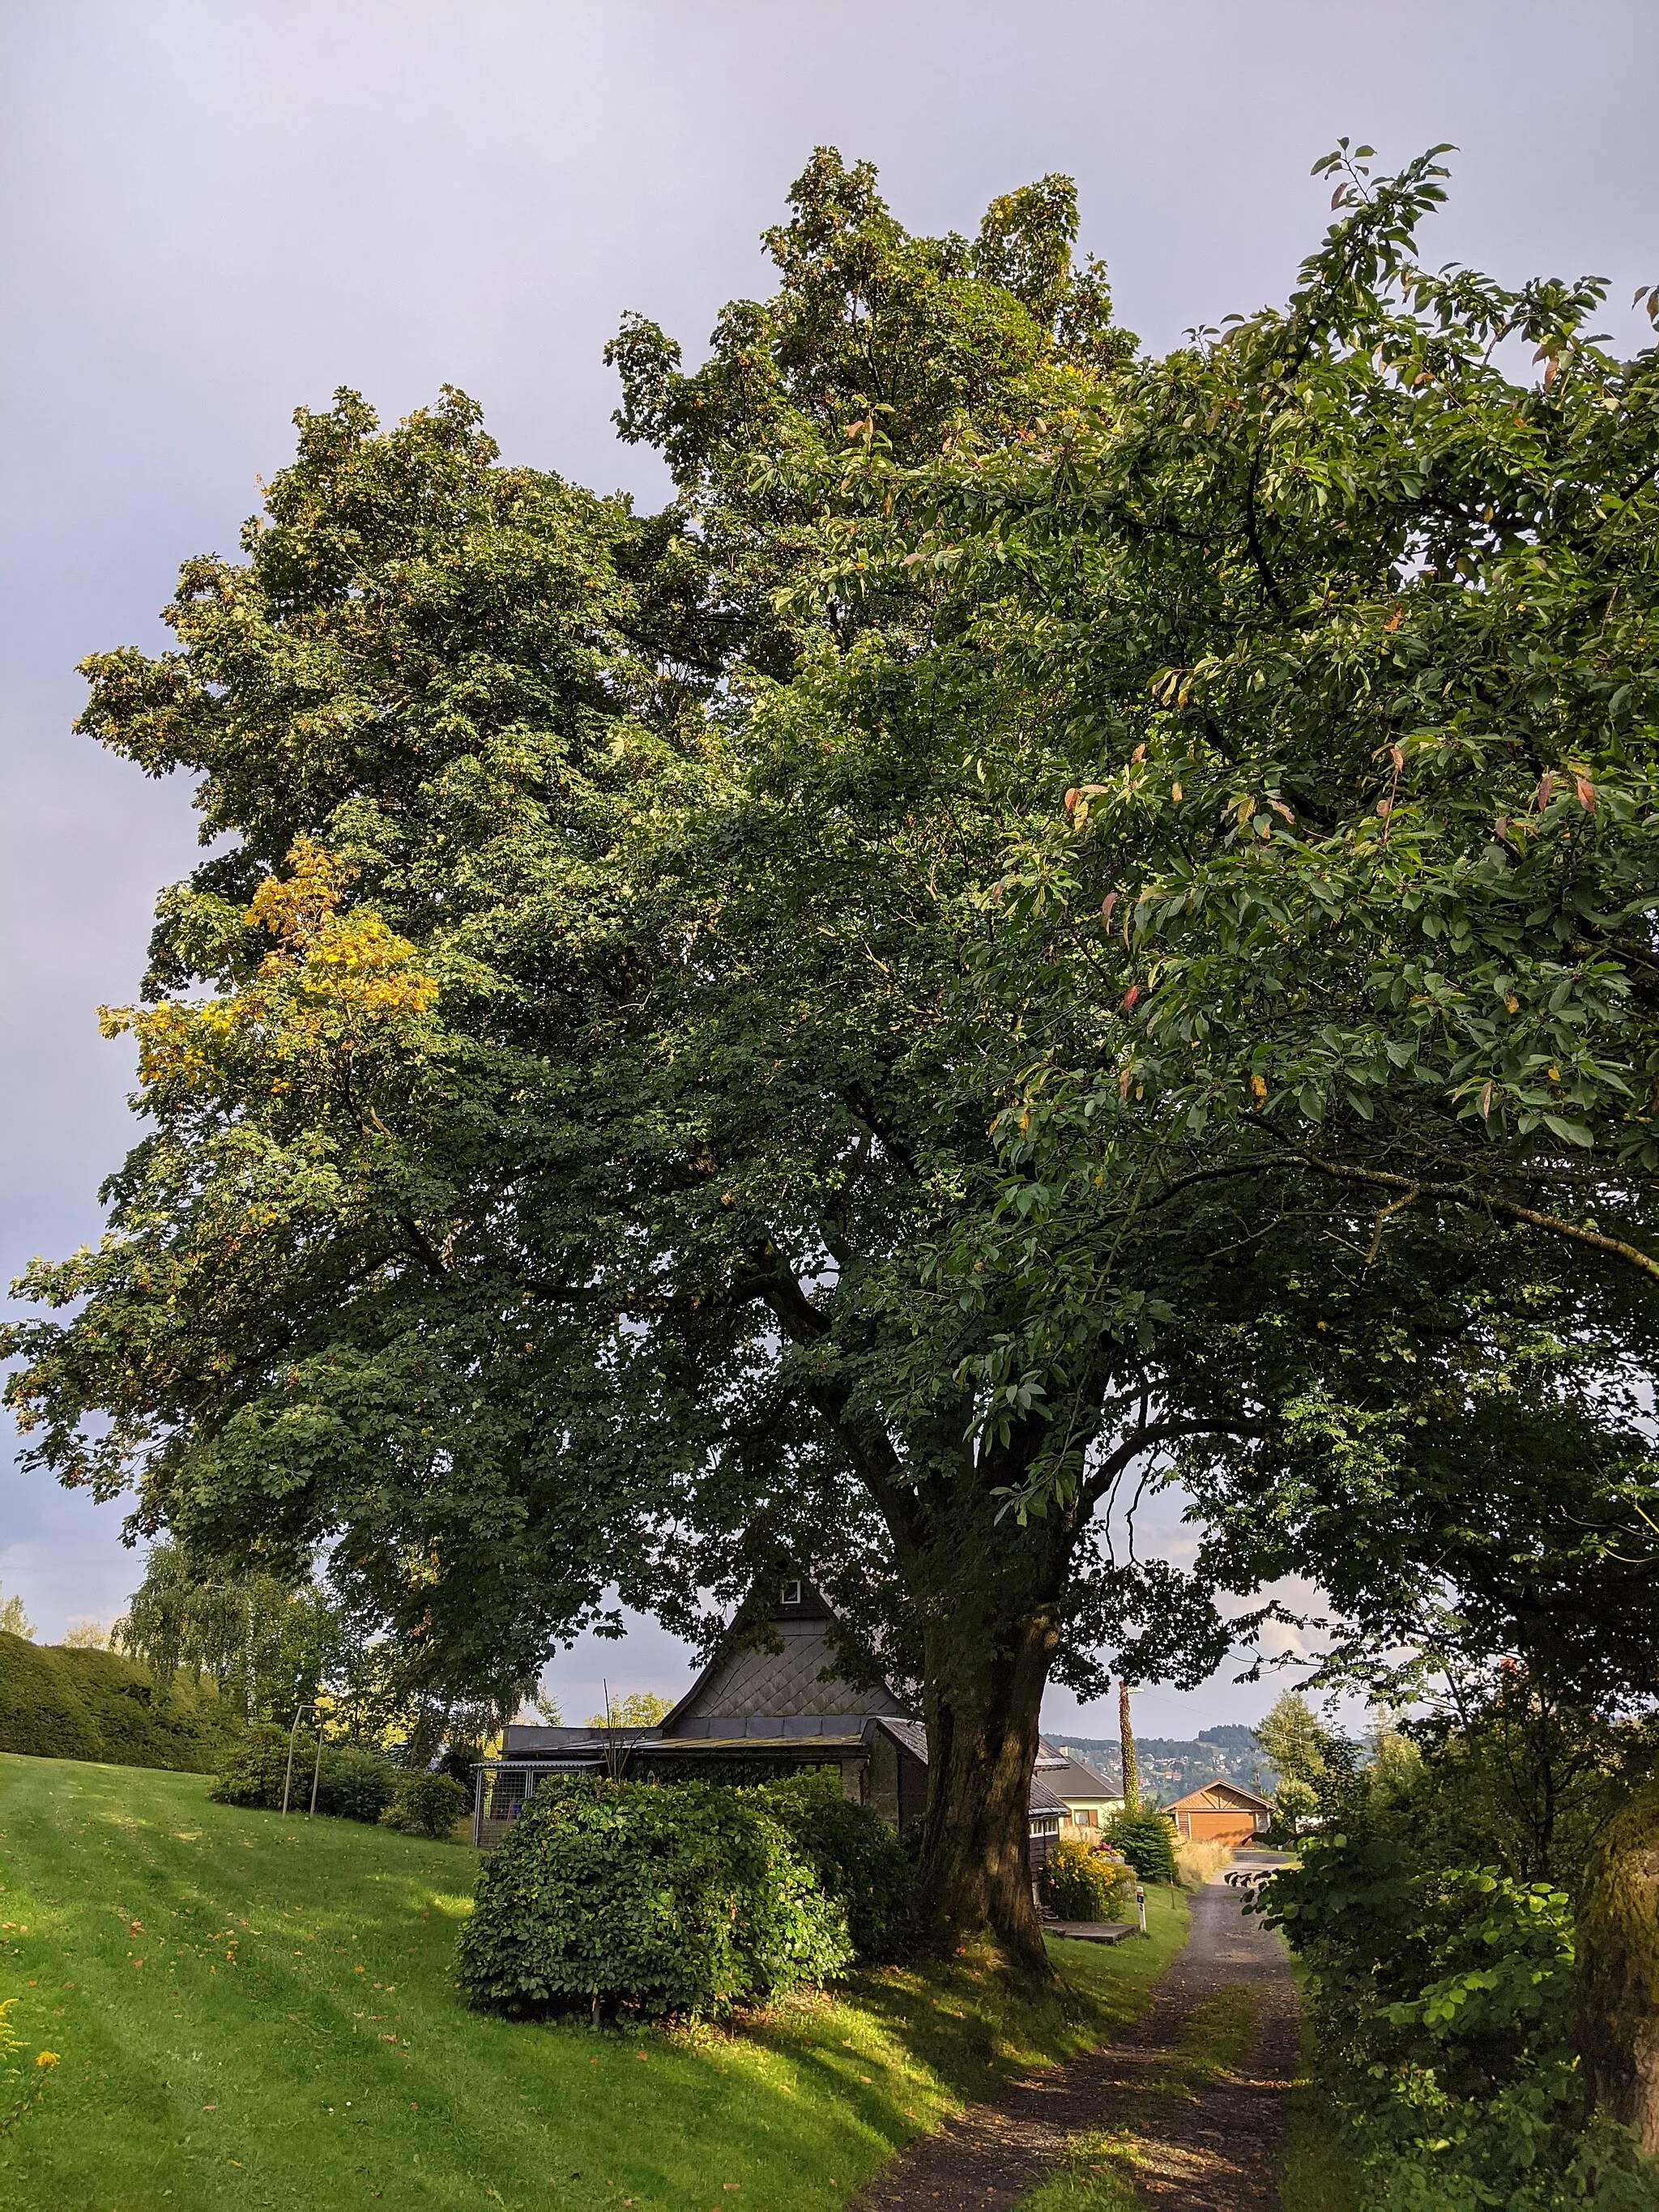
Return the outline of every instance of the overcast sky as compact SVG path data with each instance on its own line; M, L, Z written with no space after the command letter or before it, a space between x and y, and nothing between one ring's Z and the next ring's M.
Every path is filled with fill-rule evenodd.
M992 195L1056 168L1079 180L1085 244L1109 264L1120 317L1152 347L1282 294L1328 216L1310 164L1346 132L1394 162L1437 141L1455 142L1453 200L1427 250L1504 276L1596 271L1613 280L1607 327L1622 346L1641 342L1631 293L1659 276L1659 8L1655 0L0 0L0 420L4 425L0 673L5 847L0 1254L3 1273L98 1234L97 1187L128 1144L129 1047L98 1040L94 1007L133 994L155 890L192 862L191 791L104 757L70 729L83 693L74 664L90 649L164 641L156 616L183 557L234 548L238 525L291 448L290 414L349 384L392 419L453 382L477 398L507 457L652 498L662 489L651 458L615 444L602 347L627 308L650 313L697 351L722 301L767 286L757 240L815 143L876 161L895 212L915 229L971 229ZM117 1538L120 1514L0 1468L0 1587L21 1593L41 1634L118 1610L138 1570ZM644 1627L622 1650L586 1643L549 1671L580 1719L607 1671L614 1688L684 1685L684 1649ZM1143 1725L1168 1732L1259 1714L1271 1692L1220 1683L1203 1693L1146 1692ZM1109 1716L1054 1697L1054 1725L1104 1733Z

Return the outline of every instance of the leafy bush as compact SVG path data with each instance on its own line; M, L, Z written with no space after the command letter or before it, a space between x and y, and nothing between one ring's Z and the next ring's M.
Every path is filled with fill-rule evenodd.
M392 1802L402 1778L400 1770L381 1754L354 1747L325 1745L318 1777L317 1811L326 1814L373 1823ZM289 1731L267 1725L251 1731L234 1757L227 1762L212 1795L218 1802L280 1810L289 1764ZM302 1730L294 1740L289 1809L309 1810L317 1738Z
M213 1772L244 1726L238 1713L221 1701L211 1684L200 1690L182 1676L173 1686L161 1686L143 1666L108 1650L38 1646L19 1637L0 1631L0 1751L186 1771Z
M781 1823L755 1796L711 1784L544 1784L480 1871L474 1913L460 1936L459 1982L475 2005L522 2015L590 2007L610 2014L624 2003L649 2014L711 2017L838 1974L854 1957L844 1908L827 1897Z
M895 1832L871 1809L846 1800L836 1772L810 1773L760 1787L749 1793L783 1828L799 1856L811 1867L822 1890L844 1911L856 1958L863 1961L888 1960L902 1955L914 1937L914 1872L911 1858Z
M1105 1832L1109 1841L1121 1852L1143 1882L1174 1882L1176 1878L1173 1832L1170 1821L1155 1809L1121 1813L1110 1822Z
M1397 1840L1377 1833L1335 1833L1305 1843L1301 1865L1274 1878L1266 1909L1309 1967L1309 2002L1322 2071L1355 2144L1379 2212L1464 2212L1501 2203L1510 2212L1538 2212L1572 2201L1565 2177L1578 2151L1586 2103L1572 2044L1573 1945L1568 1896L1547 1882L1522 1882L1492 1868L1417 1869Z
M395 1797L404 1778L403 1771L380 1753L354 1747L325 1747L319 1780L318 1810L331 1815L369 1823L376 1822ZM309 1769L306 1771L308 1801Z
M441 1771L406 1775L398 1784L393 1800L378 1815L381 1825L435 1840L447 1838L471 1803L468 1792L450 1775Z
M1366 1765L1352 1745L1334 1746L1317 1793L1321 1834L1304 1844L1301 1866L1274 1877L1263 1907L1304 1960L1316 2068L1366 2177L1369 2212L1559 2212L1591 2202L1605 2212L1650 2212L1659 2203L1659 2162L1642 2155L1630 2130L1590 2109L1596 2051L1583 2037L1617 2007L1611 1991L1586 1985L1583 1939L1605 1960L1592 1870L1630 1815L1641 1836L1642 1785L1655 1751L1649 1723L1617 1724L1543 1696L1522 1671L1504 1669L1484 1706L1468 1703L1454 1727L1443 1717L1380 1741Z
M1105 1921L1117 1917L1126 1869L1079 1839L1060 1839L1041 1873L1040 1884L1044 1904L1060 1918L1075 1921Z

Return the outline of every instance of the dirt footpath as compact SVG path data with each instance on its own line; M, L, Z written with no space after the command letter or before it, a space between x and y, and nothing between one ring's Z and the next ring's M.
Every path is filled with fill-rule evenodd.
M1258 1919L1244 1917L1238 1894L1218 1878L1197 1893L1189 1942L1160 1981L1150 2013L1112 2045L1048 2073L1012 2085L1000 2100L975 2106L890 2162L854 2202L853 2212L1006 2212L1037 2185L1076 2136L1126 2130L1138 2142L1136 2184L1148 2203L1174 2212L1260 2212L1274 2205L1301 2032L1297 1998L1282 1944ZM1222 1989L1242 1985L1250 1990L1258 2021L1257 2045L1239 2070L1188 2096L1159 2090L1160 2081L1177 2067L1183 2027L1196 2006Z

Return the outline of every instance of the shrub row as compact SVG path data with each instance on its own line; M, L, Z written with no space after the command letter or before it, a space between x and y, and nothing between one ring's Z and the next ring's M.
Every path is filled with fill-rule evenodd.
M1279 1874L1269 1887L1266 1911L1302 1958L1318 2072L1339 2112L1376 2212L1563 2212L1589 2201L1610 2212L1650 2212L1659 2201L1659 2163L1641 2160L1630 2140L1592 2113L1574 2039L1575 1931L1568 1893L1548 1881L1523 1881L1495 1867L1424 1867L1395 1839L1354 1823L1355 1833L1333 1832L1303 1842L1301 1866Z
M318 1772L317 1811L334 1816L374 1823L394 1801L402 1773L392 1760L371 1750L325 1744ZM267 1725L254 1729L224 1768L213 1794L217 1802L235 1806L281 1809L289 1759L289 1731ZM315 1736L301 1730L294 1741L290 1807L303 1811L309 1807L317 1744Z
M1268 1911L1309 1969L1308 1999L1324 2077L1336 2095L1378 2204L1401 2212L1503 2203L1516 2211L1555 2204L1582 2118L1582 2094L1571 2041L1572 1941L1567 1896L1547 1884L1520 1884L1493 1869L1417 1870L1391 1838L1339 1833L1304 1842L1301 1863L1270 1885Z
M858 1958L891 1954L908 1929L908 1866L896 1838L872 1813L843 1802L832 1782L811 1776L744 1791L708 1784L544 1783L481 1871L474 1912L460 1939L459 1984L475 2005L520 2015L582 2008L609 2016L624 2005L646 2014L712 2017L838 1976Z
M315 1769L318 1813L382 1826L434 1838L447 1838L468 1806L468 1792L446 1772L410 1771L380 1753L354 1746L324 1744L319 1765L315 1735L302 1731L293 1739L290 1810L307 1811ZM228 1762L212 1794L217 1802L235 1806L280 1810L289 1771L289 1731L266 1725L254 1729Z
M126 1657L105 1650L40 1646L9 1632L0 1632L0 1751L184 1771L214 1772L246 1727L240 1716L222 1704L212 1684L198 1689L184 1678L168 1688L158 1685L145 1668Z

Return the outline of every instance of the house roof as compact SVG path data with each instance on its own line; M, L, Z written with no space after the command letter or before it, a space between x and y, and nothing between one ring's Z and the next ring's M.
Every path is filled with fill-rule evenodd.
M878 1725L925 1766L928 1762L928 1751L925 1727L920 1722L882 1716Z
M1121 1796L1121 1786L1106 1778L1084 1761L1044 1743L1040 1746L1036 1771L1050 1790L1066 1801L1115 1800Z
M1065 1799L1055 1792L1044 1776L1034 1775L1030 1795L1030 1810L1033 1813L1056 1813L1063 1815L1068 1808Z
M842 1724L811 1733L786 1732L777 1722L754 1721L749 1727L727 1733L670 1737L653 1736L635 1747L653 1756L681 1757L691 1760L701 1755L723 1752L749 1754L788 1752L809 1758L827 1753L851 1756L867 1748L866 1731Z
M798 1583L784 1586L799 1591L799 1602L774 1604L766 1620L770 1633L765 1645L741 1639L735 1632L660 1725L665 1739L848 1733L847 1723L904 1716L904 1709L884 1681L860 1690L841 1678L830 1635L830 1608L811 1584Z
M503 1758L598 1762L604 1759L611 1737L625 1746L647 1740L658 1733L654 1729L620 1729L610 1731L601 1729L512 1723L503 1729Z
M1163 1808L1164 1811L1237 1809L1242 1811L1272 1814L1275 1809L1271 1801L1225 1778L1217 1778L1206 1784L1189 1791Z

